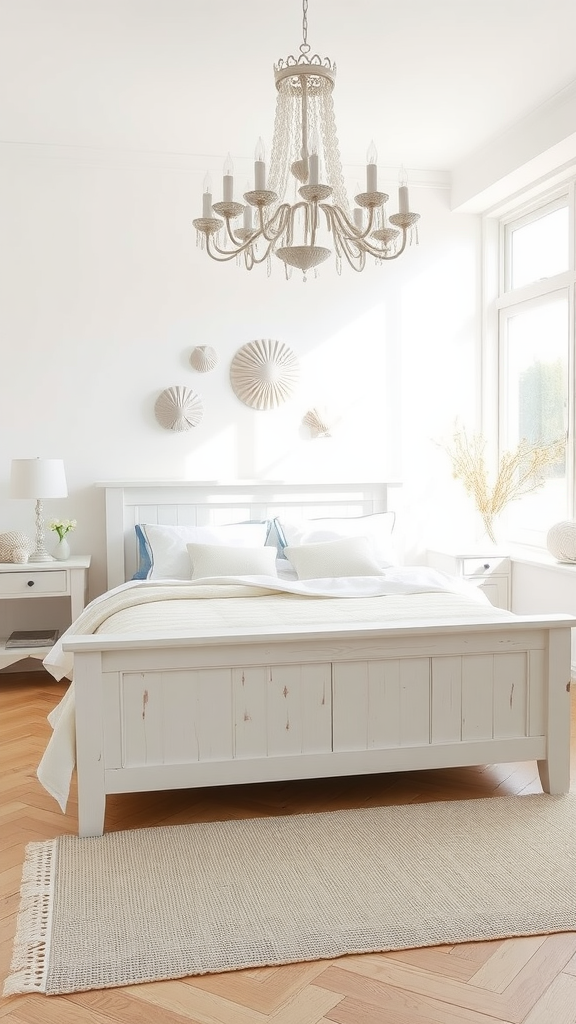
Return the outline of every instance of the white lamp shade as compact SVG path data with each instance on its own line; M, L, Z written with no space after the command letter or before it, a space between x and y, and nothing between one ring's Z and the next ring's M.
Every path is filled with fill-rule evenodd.
M12 460L10 489L12 498L34 498L38 499L62 497L66 497L68 493L63 460L59 459L50 459L37 458L33 459L18 459Z

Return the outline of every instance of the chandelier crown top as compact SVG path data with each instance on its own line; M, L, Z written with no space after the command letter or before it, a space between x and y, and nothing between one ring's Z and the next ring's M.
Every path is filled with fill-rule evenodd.
M303 0L302 7L303 12L302 25L302 42L299 47L299 56L290 55L286 58L281 58L274 67L277 85L292 70L295 75L305 75L316 70L333 81L336 73L336 65L328 57L322 58L317 54L311 54L311 48L307 41L308 19L307 21L308 0Z

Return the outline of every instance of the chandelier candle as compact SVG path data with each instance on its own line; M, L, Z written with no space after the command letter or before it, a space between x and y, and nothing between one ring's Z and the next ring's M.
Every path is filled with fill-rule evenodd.
M254 167L255 173L255 191L262 191L266 190L266 177L265 150L262 138L259 138L256 148L255 155L255 163Z
M401 215L408 214L409 210L409 201L407 183L407 176L404 168L401 167L399 178L399 212Z
M194 220L198 242L212 260L223 262L242 257L246 270L264 262L270 275L273 255L283 262L287 279L296 267L304 276L333 256L338 274L344 261L357 273L365 269L367 255L377 263L399 258L416 235L419 214L410 212L406 179L400 179L399 212L388 216L385 209L390 196L378 190L378 153L372 140L366 157L366 191L359 189L352 205L346 193L332 96L336 77L336 65L327 57L322 58L308 45L308 0L302 0L302 41L298 52L278 61L274 68L277 99L272 148L267 166L262 137L257 142L254 165L254 189L245 191L242 203L233 201L232 161L229 154L224 165L223 199L212 204L211 189L204 188L202 217Z
M211 181L210 175L206 174L203 185L203 210L202 214L203 218L212 218L213 215L212 210L212 204Z
M377 151L374 142L371 142L367 154L367 193L373 193L377 192Z
M233 163L229 153L224 164L223 173L223 202L233 202Z

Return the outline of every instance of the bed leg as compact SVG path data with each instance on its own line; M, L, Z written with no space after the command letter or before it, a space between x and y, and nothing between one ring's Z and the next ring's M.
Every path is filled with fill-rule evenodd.
M78 793L78 828L80 837L99 836L103 834L106 798L104 776L105 764L104 755L101 657L99 652L75 654L74 672Z
M80 838L102 836L104 831L105 807L105 794L102 792L102 798L97 807L93 793L85 806L79 795L78 802L78 833Z
M570 673L571 651L571 630L567 628L560 628L549 631L549 650L547 712L547 758L537 762L542 787L544 792L556 795L567 793L570 789Z

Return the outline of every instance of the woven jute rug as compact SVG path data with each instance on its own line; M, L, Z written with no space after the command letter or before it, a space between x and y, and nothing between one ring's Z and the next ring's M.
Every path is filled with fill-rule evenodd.
M112 833L96 838L64 837L28 846L12 970L3 993L32 992L56 994L359 953L576 930L576 795L562 796L534 795L432 803L161 827Z

